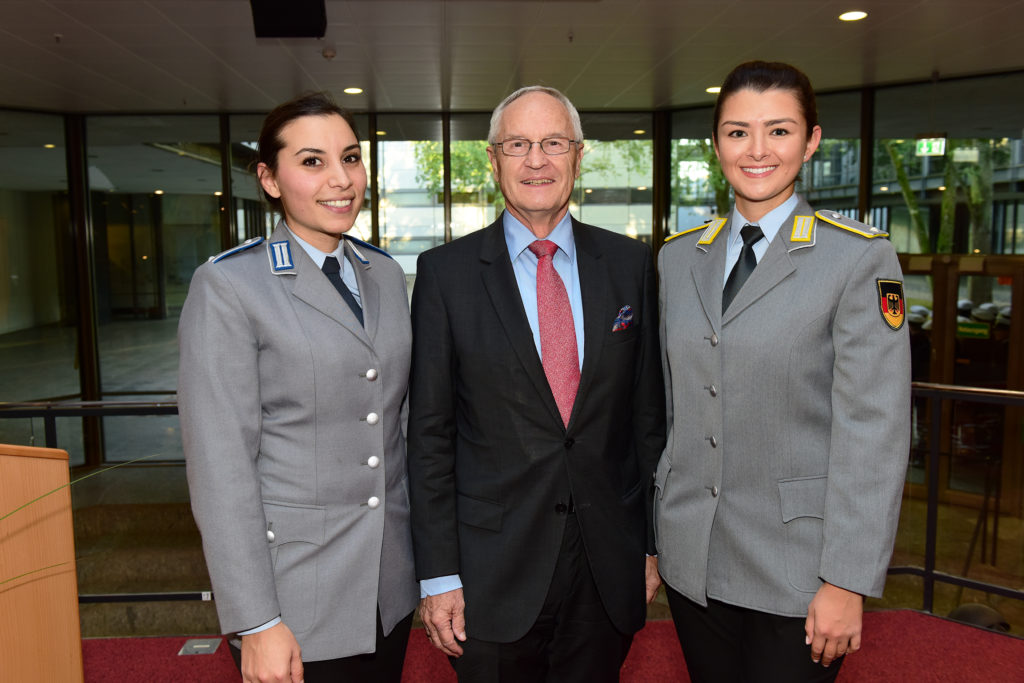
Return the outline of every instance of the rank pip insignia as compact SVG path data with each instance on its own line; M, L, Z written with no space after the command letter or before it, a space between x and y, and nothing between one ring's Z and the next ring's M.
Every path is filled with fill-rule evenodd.
M878 279L877 282L881 314L886 323L894 330L900 329L904 323L905 315L905 303L902 284L900 281Z

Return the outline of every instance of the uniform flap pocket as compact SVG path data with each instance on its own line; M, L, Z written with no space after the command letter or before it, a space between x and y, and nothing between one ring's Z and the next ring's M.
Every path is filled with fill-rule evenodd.
M825 503L827 480L827 476L814 476L779 480L778 485L780 494L782 521L787 523L794 519L802 517L810 517L824 519Z
M459 522L473 526L495 531L500 531L502 523L503 509L502 504L475 498L462 494L457 494L457 513Z
M322 545L324 541L326 521L326 510L324 506L319 506L263 501L268 533L268 541L271 547L291 542L301 542Z

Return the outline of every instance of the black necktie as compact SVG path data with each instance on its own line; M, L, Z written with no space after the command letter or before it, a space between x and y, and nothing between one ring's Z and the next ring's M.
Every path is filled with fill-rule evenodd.
M363 311L348 288L343 281L340 274L340 265L337 259L333 256L327 256L322 267L324 273L348 305L358 320L360 325L364 325L363 316Z
M759 226L747 224L741 230L743 245L738 260L728 278L723 291L722 308L723 315L733 299L757 265L757 260L752 246L762 238L763 234Z

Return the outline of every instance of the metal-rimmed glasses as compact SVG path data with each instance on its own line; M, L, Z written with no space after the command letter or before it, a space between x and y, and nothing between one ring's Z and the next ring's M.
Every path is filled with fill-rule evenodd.
M570 149L572 144L579 144L579 142L565 137L550 137L537 141L531 141L524 138L510 138L500 142L495 142L491 144L500 148L505 156L523 157L528 155L534 144L539 145L541 151L550 156L566 154Z

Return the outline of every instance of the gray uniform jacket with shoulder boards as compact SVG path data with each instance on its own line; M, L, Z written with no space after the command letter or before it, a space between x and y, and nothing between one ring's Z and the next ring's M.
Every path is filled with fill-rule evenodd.
M364 311L365 330L319 268L280 223L269 240L197 268L180 320L179 406L193 512L200 529L222 631L230 633L259 626L280 615L300 643L304 660L315 661L374 651L378 603L385 633L413 610L419 596L413 570L405 457L406 400L411 340L406 283L400 266L385 254L346 238L345 254L355 269Z
M863 595L881 595L895 534L909 448L910 382L909 342L902 316L902 274L892 245L876 230L827 211L816 214L801 200L723 316L721 308L728 226L722 218L707 228L672 238L660 252L662 343L668 404L668 443L656 473L656 527L660 571L667 584L701 605L709 598L769 613L802 617L823 580ZM884 306L898 306L887 323Z

